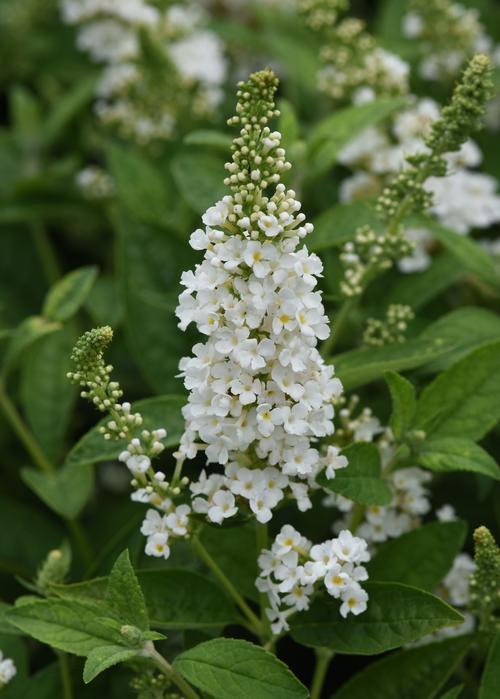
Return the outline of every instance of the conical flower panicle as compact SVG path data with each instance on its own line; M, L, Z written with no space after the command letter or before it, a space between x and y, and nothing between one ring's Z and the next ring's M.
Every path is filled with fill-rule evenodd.
M315 345L329 336L329 324L316 283L323 270L321 260L299 243L313 229L301 212L294 190L287 190L280 180L282 172L289 169L279 132L269 130L268 121L279 114L273 101L278 82L271 69L252 74L247 82L238 84L237 114L228 122L241 128L233 142L231 162L226 164L228 175L225 182L233 192L208 209L202 218L204 227L191 234L191 247L204 252L204 261L182 276L183 291L176 312L183 330L193 321L204 338L193 347L193 356L181 359L180 370L190 397L183 411L187 423L180 450L190 459L204 447L208 463L224 465L224 474L215 473L192 485L195 509L217 522L238 512L237 498L244 499L261 522L270 519L272 509L288 494L297 499L301 510L310 506L308 491L324 462L314 444L317 439L333 433L333 399L343 390L330 365L325 365Z

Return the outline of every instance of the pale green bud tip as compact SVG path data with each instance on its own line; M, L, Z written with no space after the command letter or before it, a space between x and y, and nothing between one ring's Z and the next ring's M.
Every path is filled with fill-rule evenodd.
M71 359L76 365L78 373L86 374L94 372L103 364L103 353L112 340L113 336L113 329L107 325L88 331L81 336L77 342L71 354ZM78 380L78 375L73 375L74 380Z
M246 82L242 82L238 83L236 115L229 120L229 125L244 125L250 123L257 123L261 126L267 124L268 120L280 114L275 109L274 97L279 84L279 80L270 67L265 69L251 74Z
M120 629L120 634L130 643L134 645L139 645L143 641L143 637L142 633L140 629L132 625L123 625Z

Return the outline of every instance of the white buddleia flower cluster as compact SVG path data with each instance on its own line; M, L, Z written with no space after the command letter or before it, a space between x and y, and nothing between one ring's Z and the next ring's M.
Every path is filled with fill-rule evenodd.
M316 487L315 477L333 455L322 456L315 445L319 438L333 434L333 400L343 389L331 366L324 363L315 345L329 336L329 324L316 283L323 270L321 260L300 243L311 229L292 190L287 190L279 178L290 167L280 143L281 135L269 129L268 120L278 114L273 105L277 80L270 69L251 75L248 82L239 84L237 114L229 123L240 127L240 135L234 140L232 161L225 166L229 174L225 181L233 192L208 209L203 216L204 228L194 231L190 241L193 248L204 252L204 261L182 276L183 291L176 312L183 330L193 321L205 339L194 346L192 356L181 359L180 370L190 397L183 411L187 426L179 450L191 459L202 445L208 463L224 466L224 473L202 474L200 481L191 485L194 509L216 522L236 514L239 505L248 506L260 522L268 521L278 503L288 496L296 500L301 511L310 508L309 490Z
M14 677L17 673L17 669L13 660L4 656L3 652L0 649L0 690L8 684Z
M133 491L130 498L134 501L152 506L147 512L141 527L141 533L147 537L145 552L149 556L168 558L170 554L169 542L173 539L187 537L191 532L189 517L191 510L190 505L174 503L186 488L189 479L180 476L183 458L179 455L172 481L168 481L165 472L153 469L153 461L164 452L167 432L164 428L144 429L144 420L141 413L132 411L130 403L121 401L123 393L118 383L110 378L113 367L104 363L104 352L111 341L113 334L111 328L105 326L87 331L77 342L71 356L76 366L76 371L68 373L68 378L82 389L80 395L89 400L101 413L109 413L110 419L99 430L105 440L128 440L127 446L117 458L126 465L131 474Z
M339 193L341 201L347 202L379 193L389 178L402 170L407 155L429 152L423 140L429 135L432 126L440 117L439 104L428 98L422 98L411 108L398 113L391 119L387 126L369 127L344 148L339 157L340 162L353 170L353 174L342 182ZM474 140L468 140L458 151L447 153L444 157L447 164L447 173L445 177L430 176L425 182L424 189L432 195L432 204L429 211L442 225L461 234L466 234L477 228L486 228L500 221L500 197L497 192L496 178L473 170L482 162L482 153ZM412 254L399 260L398 265L402 272L422 271L429 266L431 259L427 250L432 241L432 235L427 229L410 227L405 233L415 248Z
M207 17L200 6L193 2L182 2L170 5L164 11L148 0L61 0L62 17L65 22L78 27L76 43L79 49L88 54L91 60L105 66L97 87L96 112L104 123L115 125L124 136L133 138L142 143L171 137L179 120L190 111L200 116L210 114L222 99L222 86L228 70L221 40L207 28Z
M478 10L450 0L411 0L408 12L403 17L403 33L406 38L418 40L421 51L419 70L421 77L427 80L438 81L455 78L467 60L475 53L488 53L495 63L500 63L500 53L499 48L488 35L480 19Z
M258 563L260 571L256 584L258 590L268 596L269 606L265 611L271 625L272 632L277 635L290 629L287 620L293 613L308 609L313 594L321 588L329 595L341 602L339 612L344 619L349 614L359 615L367 609L368 595L360 583L368 579L368 574L363 564L370 560L366 541L359 537L353 536L349 530L340 531L336 537L315 546L290 525L284 525L269 550L264 550L259 554Z

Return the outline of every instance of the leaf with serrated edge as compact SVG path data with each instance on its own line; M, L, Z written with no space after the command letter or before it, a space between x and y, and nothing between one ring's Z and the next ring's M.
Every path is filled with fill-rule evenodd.
M326 647L338 653L362 655L370 655L385 652L416 640L441 628L461 623L464 619L460 614L438 597L417 588L396 583L376 582L362 583L369 596L367 610L358 616L350 615L344 620L339 615L339 601L326 596L315 600L308 611L299 614L292 619L292 636L297 642L314 647Z
M500 481L500 468L491 456L481 447L469 439L452 438L432 439L424 442L417 457L418 463L431 470L440 472L463 471L479 473Z
M119 663L131 660L141 655L141 651L137 650L124 648L123 646L109 645L97 647L89 653L84 666L83 675L84 682L88 684L100 674L107 669Z
M296 678L283 662L260 647L246 641L226 638L218 638L198 645L178 656L173 663L174 669L192 684L216 699L307 699L308 691Z
M143 631L149 630L149 620L143 593L136 575L130 561L128 550L124 550L117 559L112 569L108 579L107 600L114 611L123 624L129 624Z

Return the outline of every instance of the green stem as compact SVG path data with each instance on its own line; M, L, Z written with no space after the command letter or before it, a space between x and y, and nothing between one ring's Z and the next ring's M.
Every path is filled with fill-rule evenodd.
M155 663L161 671L183 694L186 699L200 699L198 694L174 669L171 665L155 648L152 642L147 642L144 649L146 653Z
M356 298L347 298L340 308L336 316L333 317L330 337L325 340L321 346L321 355L326 359L332 352L342 334L349 316L356 303Z
M3 384L0 382L0 406L7 420L38 468L46 473L51 474L54 470L53 466L47 458L23 420L21 416L5 391Z
M31 225L32 234L36 248L42 264L47 281L51 286L60 278L61 274L60 267L53 247L50 238L44 225L40 222L36 222Z
M60 672L63 691L63 695L64 699L73 699L74 696L73 691L70 671L69 667L68 656L64 652L59 652L58 655Z
M255 634L260 637L262 630L262 625L260 620L242 597L233 584L219 567L202 544L196 534L192 540L193 547L201 559L213 573L237 605L250 624Z
M330 662L333 657L334 653L326 648L321 648L316 651L316 663L311 685L310 695L310 699L320 699L324 683Z

